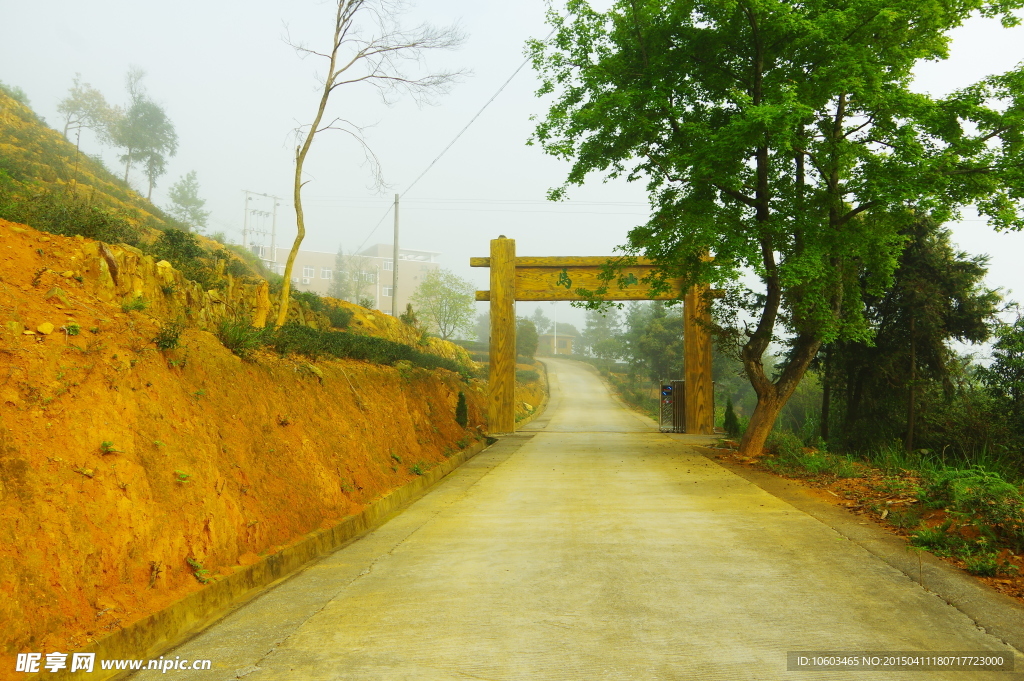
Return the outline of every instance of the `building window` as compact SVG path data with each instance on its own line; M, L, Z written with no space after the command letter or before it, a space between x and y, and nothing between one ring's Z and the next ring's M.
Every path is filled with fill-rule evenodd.
M385 260L383 269L386 271L393 271L394 269L394 264L393 260Z
M392 297L393 295L393 287L388 286L384 286L383 289L383 296L386 297Z
M328 280L332 278L332 270L325 268L321 268L321 278L324 279L328 279Z
M315 268L306 266L303 269L303 278L313 278L315 275Z
M362 272L362 280L368 283L375 284L376 282L376 272Z

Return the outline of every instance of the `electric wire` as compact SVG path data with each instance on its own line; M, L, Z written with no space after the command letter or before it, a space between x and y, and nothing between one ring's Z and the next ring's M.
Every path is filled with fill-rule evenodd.
M399 198L410 191L434 166L461 137L473 124L530 61L528 56L512 74L449 143L430 163L427 167L405 190L399 194ZM356 250L356 253L361 252L362 249L394 208L393 203ZM553 29L545 39L546 40L555 33Z

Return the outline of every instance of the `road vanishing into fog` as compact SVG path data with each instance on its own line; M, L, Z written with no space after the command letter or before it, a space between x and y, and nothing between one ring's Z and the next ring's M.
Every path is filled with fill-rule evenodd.
M549 409L521 433L504 438L465 464L390 521L257 598L165 657L213 660L213 671L136 674L133 679L304 681L334 679L403 681L466 680L583 680L904 679L1024 678L1020 672L787 671L787 651L998 651L1005 655L1012 650L978 628L967 616L825 524L686 447L685 436L660 435L649 421L619 406L588 366L565 360L546 360L552 385Z

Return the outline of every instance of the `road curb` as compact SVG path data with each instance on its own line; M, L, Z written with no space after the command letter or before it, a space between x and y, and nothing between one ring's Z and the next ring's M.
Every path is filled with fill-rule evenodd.
M450 473L488 447L493 439L464 449L409 483L372 502L359 514L346 518L333 527L309 533L295 543L193 593L167 607L107 636L76 652L94 653L97 660L106 659L153 659L193 637L257 596L296 574L313 561L331 553L387 521L404 507L422 496ZM84 671L33 674L24 678L30 681L42 680L95 681L127 677L131 672L97 669L90 673Z
M1015 600L991 589L960 570L929 553L908 550L906 541L869 520L853 515L847 510L813 497L807 488L795 481L725 460L717 458L717 453L703 447L691 445L698 453L823 523L917 583L921 581L926 589L970 618L978 627L1016 649L1018 655L1024 654L1024 607Z

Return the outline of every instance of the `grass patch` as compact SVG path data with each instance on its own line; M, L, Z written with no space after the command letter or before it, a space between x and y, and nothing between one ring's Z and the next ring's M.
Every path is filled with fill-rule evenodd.
M217 334L223 345L235 354L243 359L250 359L257 349L262 346L270 328L263 329L254 327L246 320L238 321L224 319L220 324Z

